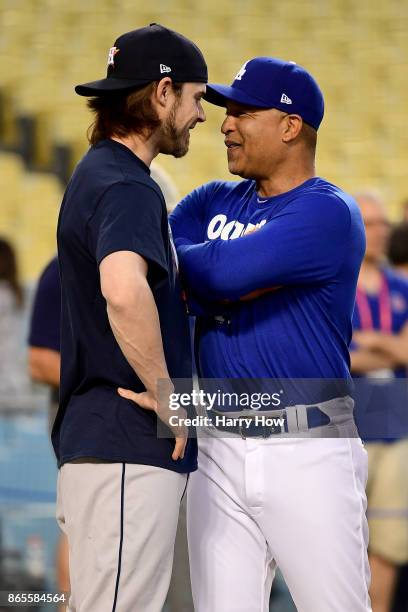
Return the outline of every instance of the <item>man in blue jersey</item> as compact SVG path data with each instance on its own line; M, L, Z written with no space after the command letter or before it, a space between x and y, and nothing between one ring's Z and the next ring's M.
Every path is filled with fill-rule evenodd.
M351 196L315 175L316 134L323 116L323 96L314 78L297 64L263 56L244 63L231 86L209 85L205 97L209 102L227 108L222 127L230 172L245 179L239 182L213 182L195 190L175 208L171 223L191 310L198 318L197 358L202 378L279 379L284 391L279 410L270 410L282 418L280 426L256 425L254 418L247 427L231 425L228 435L209 426L199 441L199 469L190 480L188 520L190 560L195 609L199 612L266 612L275 566L279 565L299 612L334 611L368 612L371 608L368 594L369 572L367 553L368 534L365 513L366 453L356 432L352 414L352 400L343 389L350 379L348 347L358 274L364 251L364 230L359 210ZM232 412L218 403L215 412ZM291 397L284 395L289 386L295 389Z
M361 435L366 441L369 463L369 475L367 489L370 542L369 548L372 579L370 592L374 612L387 612L391 610L399 566L408 562L408 480L407 476L408 454L407 376L408 356L408 281L386 265L385 254L390 232L390 228L384 205L375 194L368 192L356 195L366 228L367 247L358 282L356 306L353 317L353 343L351 349L351 370L358 379L358 395L362 400L356 402L356 419Z

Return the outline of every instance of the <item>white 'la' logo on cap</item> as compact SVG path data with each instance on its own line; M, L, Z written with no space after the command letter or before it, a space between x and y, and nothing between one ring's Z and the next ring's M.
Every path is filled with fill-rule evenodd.
M242 80L242 78L246 72L246 66L248 62L248 60L241 68L235 77L234 81L235 80Z

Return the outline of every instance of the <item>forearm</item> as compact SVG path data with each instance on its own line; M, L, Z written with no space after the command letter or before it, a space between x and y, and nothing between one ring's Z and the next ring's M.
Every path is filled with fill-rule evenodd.
M269 278L271 268L266 261L261 266L258 259L256 266L254 260L249 258L241 239L237 239L233 241L216 241L195 245L188 245L184 242L178 241L177 247L180 264L186 283L200 296L209 301L236 300L253 292L271 285Z
M389 357L383 354L364 349L358 349L350 353L351 365L351 369L352 373L361 374L366 374L372 371L383 369L391 369L395 367L394 361Z
M58 387L60 383L60 352L50 349L39 347L30 347L29 352L29 361L28 365L29 369L29 374L33 381L49 385L54 387Z
M136 299L125 304L111 303L107 300L107 312L112 331L126 359L148 391L157 397L157 380L162 379L170 380L165 360L159 318L155 302L150 288L147 282L139 286Z
M196 292L201 294L208 301L210 296L213 303L217 302L225 304L238 300L243 301L250 301L273 291L280 289L283 285L269 286L262 287L262 285L268 282L268 267L265 265L265 276L259 279L259 284L255 290L253 288L255 284L250 272L247 276L243 274L237 275L231 274L232 267L230 262L225 267L220 265L214 264L215 268L204 267L205 264L198 255L194 255L196 262L188 260L189 272L184 268L187 286L191 285L196 288ZM185 250L182 247L179 252L185 254ZM196 263L198 267L197 273L194 272ZM185 240L182 246L188 246ZM200 260L203 265L200 268ZM237 268L242 270L238 264Z
M379 343L376 350L393 361L395 365L408 365L408 338L397 335L381 334L381 338L379 338Z

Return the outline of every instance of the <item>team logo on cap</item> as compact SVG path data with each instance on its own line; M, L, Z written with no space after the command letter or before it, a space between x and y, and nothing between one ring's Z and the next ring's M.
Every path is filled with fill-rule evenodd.
M235 80L242 80L242 78L246 72L246 65L248 64L248 60L241 68L235 77L234 81Z
M281 97L280 102L286 104L292 104L292 101L284 92Z
M119 52L120 49L115 47L111 47L109 50L108 57L108 66L114 66L114 59L115 55Z

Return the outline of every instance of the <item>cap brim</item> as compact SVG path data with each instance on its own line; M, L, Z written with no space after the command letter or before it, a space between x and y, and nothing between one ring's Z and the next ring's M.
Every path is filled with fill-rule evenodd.
M264 108L271 108L270 104L266 104L254 97L247 94L240 89L225 85L215 84L208 84L204 96L203 96L206 101L217 106L225 107L228 101L231 101L255 107Z
M85 96L96 96L111 93L130 90L147 84L152 81L144 79L138 80L130 80L114 78L107 78L75 86L75 91L78 95Z

